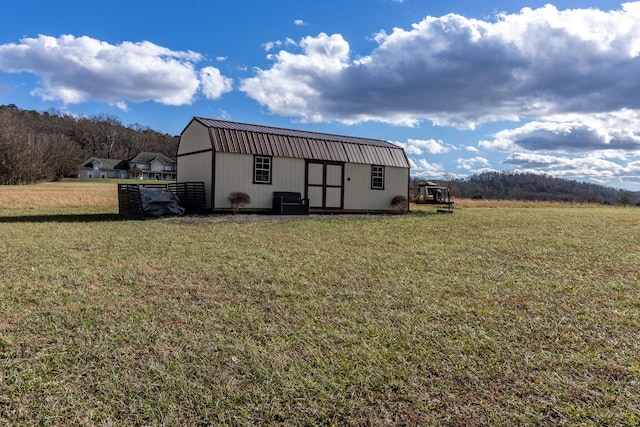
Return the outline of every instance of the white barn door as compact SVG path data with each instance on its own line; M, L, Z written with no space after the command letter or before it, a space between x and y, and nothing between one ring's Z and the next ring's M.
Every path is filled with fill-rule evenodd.
M343 195L344 185L343 164L336 163L307 161L306 166L306 187L307 197L309 198L310 208L331 210L343 208Z

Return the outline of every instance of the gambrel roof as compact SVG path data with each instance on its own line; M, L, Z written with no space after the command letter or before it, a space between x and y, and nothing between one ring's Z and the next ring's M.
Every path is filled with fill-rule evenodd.
M403 148L383 140L339 135L265 126L198 117L192 118L208 128L213 150L219 152L251 154L309 159L316 160L404 167L409 168L409 162Z

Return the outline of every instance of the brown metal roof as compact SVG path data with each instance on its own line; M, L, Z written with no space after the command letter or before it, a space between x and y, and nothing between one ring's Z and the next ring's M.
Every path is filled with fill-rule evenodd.
M214 151L310 159L315 160L382 165L400 167L409 167L409 163L404 150L400 147L383 140L330 134L233 122L199 117L193 118L208 128L212 145Z

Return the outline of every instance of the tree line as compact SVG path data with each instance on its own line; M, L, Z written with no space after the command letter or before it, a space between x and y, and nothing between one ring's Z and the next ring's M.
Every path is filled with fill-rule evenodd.
M143 151L157 152L175 158L179 137L160 133L138 123L125 127L117 117L104 114L87 117L77 117L54 110L43 112L19 109L16 105L0 105L0 184L27 184L45 180L54 180L77 174L78 166L85 160L91 157L123 159L129 159Z
M640 203L640 192L635 192L589 183L552 177L553 176L530 173L500 172L486 172L463 179L455 179L437 182L441 185L448 186L453 198L509 200L554 201L583 203L631 205ZM415 177L412 180L412 187L417 189L417 183L422 179Z
M91 157L123 159L129 159L143 151L157 152L175 158L180 137L160 133L140 124L124 126L117 117L104 114L87 117L77 117L54 110L43 112L19 109L16 105L0 105L0 184L27 184L45 180L53 180L76 175L79 164ZM463 179L452 179L438 182L449 187L453 198L556 201L630 205L640 203L640 193L593 184L529 173L495 172L486 172ZM411 184L413 193L417 192L417 184L422 178L412 177Z

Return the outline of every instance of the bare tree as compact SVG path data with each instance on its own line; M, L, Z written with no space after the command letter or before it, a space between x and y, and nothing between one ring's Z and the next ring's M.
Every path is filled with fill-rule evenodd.
M0 126L3 130L0 134L0 183L5 184L24 184L36 181L42 171L37 161L38 159L35 155L36 139L34 134L25 129L20 120L13 114L3 109L0 113Z
M58 180L64 177L77 174L78 166L83 160L82 150L70 139L66 136L61 134L55 134L48 137L46 145L46 150L48 154L45 160L48 174L50 179Z

